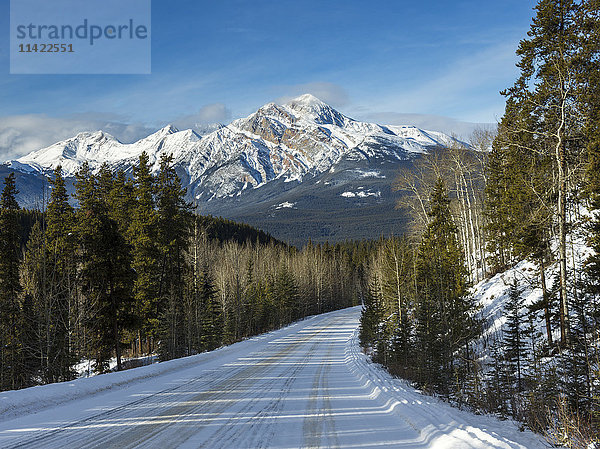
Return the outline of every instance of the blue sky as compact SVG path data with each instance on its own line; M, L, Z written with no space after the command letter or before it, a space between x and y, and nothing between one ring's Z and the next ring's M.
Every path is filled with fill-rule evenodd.
M311 1L265 0L242 1L154 0L152 4L152 75L9 75L8 32L4 31L4 45L0 46L0 159L20 154L83 130L104 127L124 141L130 141L171 122L182 128L196 123L223 122L249 114L268 101L280 101L307 92L313 93L353 118L392 123L414 121L420 126L444 122L446 127L456 121L495 122L503 113L503 100L498 91L513 83L516 73L514 51L529 28L535 2L530 0L460 1L425 0L419 1ZM0 27L8 31L9 1L0 0Z

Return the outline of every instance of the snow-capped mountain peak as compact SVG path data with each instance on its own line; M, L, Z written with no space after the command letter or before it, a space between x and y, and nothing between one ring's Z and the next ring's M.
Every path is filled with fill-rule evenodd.
M284 105L296 113L297 113L320 124L330 124L338 126L343 126L347 118L336 110L316 97L310 94L305 94L291 100Z
M179 128L178 130L173 124L168 124L159 130L158 133L165 135L173 134L179 132Z
M114 169L130 170L144 150L148 154L154 171L158 171L161 154L172 155L178 171L194 197L208 199L240 195L245 190L260 187L274 180L299 181L325 173L343 160L370 164L377 160L405 160L415 153L422 153L431 148L447 145L453 139L443 134L411 127L386 126L353 120L312 95L306 93L282 105L268 103L246 118L237 119L227 126L220 126L202 137L191 129L180 131L171 124L134 143L124 144L103 131L81 133L76 136L32 153L8 164L14 171L46 173L61 164L66 177L72 177L86 161L94 171L105 162Z

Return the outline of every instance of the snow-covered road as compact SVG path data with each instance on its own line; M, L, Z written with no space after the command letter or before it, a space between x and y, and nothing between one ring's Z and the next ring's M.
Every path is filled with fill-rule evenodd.
M119 373L62 384L0 394L0 402L7 401L3 413L0 405L0 447L53 448L111 447L194 448L366 448L375 447L404 448L545 448L537 437L527 432L519 432L515 424L463 412L417 392L401 381L390 378L380 367L369 362L358 347L357 330L360 308L356 307L311 318L286 328L209 353L127 372L130 380ZM32 405L32 398L39 398L38 406ZM99 391L90 395L91 385Z

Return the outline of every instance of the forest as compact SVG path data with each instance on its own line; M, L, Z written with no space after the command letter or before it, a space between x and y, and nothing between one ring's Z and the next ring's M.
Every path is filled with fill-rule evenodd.
M75 186L76 209L70 203L61 169L57 168L50 179L51 191L46 209L42 211L25 211L18 208L14 175L5 178L0 204L0 342L0 388L6 390L75 379L75 364L90 359L97 374L129 367L142 355L157 354L162 361L210 350L283 326L304 317L360 303L363 273L360 245L308 245L300 251L248 226L194 213L193 207L184 200L185 193L167 155L162 159L158 175L151 174L147 155L143 153L130 178L123 172L112 172L105 166L96 175L85 165L77 174Z
M400 173L395 187L406 194L398 204L413 217L412 231L404 237L385 240L370 261L369 287L361 320L361 342L374 359L422 390L479 413L492 413L503 418L512 418L545 435L551 444L580 448L597 447L600 437L600 1L540 0L530 30L517 49L519 76L513 85L502 92L507 104L496 132L480 131L473 134L470 144L433 152L418 160L413 171ZM496 274L503 274L524 260L531 264L532 287L512 280L503 311L505 321L500 328L491 327L469 287ZM528 302L522 293L529 287L540 292L538 300Z

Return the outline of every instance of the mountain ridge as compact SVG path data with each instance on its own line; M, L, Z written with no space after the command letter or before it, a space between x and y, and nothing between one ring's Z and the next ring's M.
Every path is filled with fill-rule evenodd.
M306 176L317 175L328 170L344 156L355 151L355 157L368 157L372 154L364 151L370 141L380 142L386 140L387 147L392 150L389 155L401 159L411 153L421 153L432 147L448 145L452 138L440 132L422 130L416 127L383 125L357 121L344 115L312 95L306 94L293 99L285 104L267 103L247 117L238 119L205 135L200 135L191 129L180 130L170 124L144 138L130 144L123 144L113 136L101 130L94 132L83 132L5 164L21 172L47 173L58 165L62 166L65 177L72 177L85 161L96 172L104 162L114 169L129 169L144 151L149 154L153 172L158 171L161 154L172 154L176 165L182 168L190 185L208 185L211 195L205 194L210 199L236 194L249 187L256 188L282 176L288 181L301 180Z
M188 200L195 203L199 211L250 224L271 233L275 237L298 245L310 238L315 241L355 238L377 238L382 234L403 233L404 217L393 209L400 193L392 191L391 182L400 167L412 164L415 157L431 150L450 145L455 139L440 132L423 130L413 126L395 126L357 121L341 113L312 95L305 94L284 104L267 103L251 114L201 135L191 129L180 130L170 124L132 144L125 144L104 131L86 132L0 165L0 176L11 171L17 173L17 186L21 192L19 199L22 205L39 207L47 196L43 192L46 176L58 165L62 166L64 175L71 184L76 173L86 161L95 172L105 163L112 169L130 173L143 151L147 152L153 173L158 171L161 155L172 154L175 168L188 192Z

